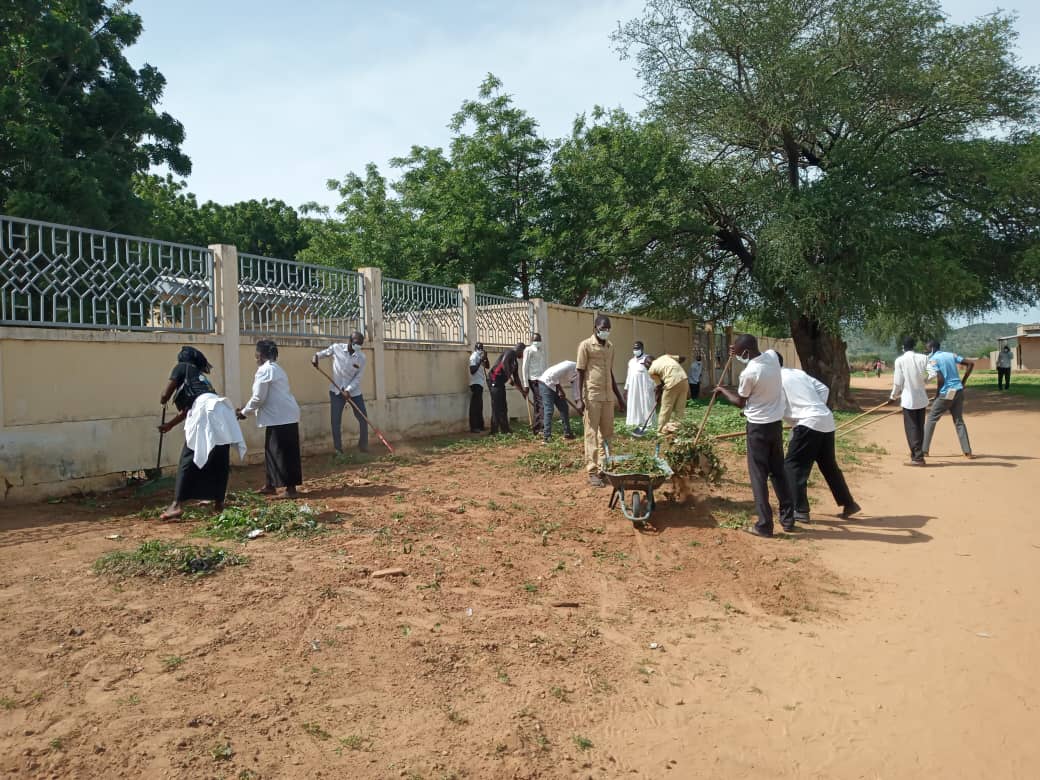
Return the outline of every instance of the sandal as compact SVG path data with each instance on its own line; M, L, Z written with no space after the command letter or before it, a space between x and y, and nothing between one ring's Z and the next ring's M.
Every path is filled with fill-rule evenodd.
M182 517L183 513L183 509L178 509L174 510L166 510L159 516L159 520L164 521L169 521L176 520Z
M265 486L255 492L261 495L274 495L278 490L274 487L269 485L265 485Z

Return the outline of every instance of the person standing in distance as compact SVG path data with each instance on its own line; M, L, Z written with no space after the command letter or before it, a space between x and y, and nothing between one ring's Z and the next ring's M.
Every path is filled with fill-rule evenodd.
M486 383L486 373L490 366L484 346L481 342L477 342L469 358L468 370L469 384L471 394L469 408L469 424L471 433L482 433L485 429L483 409L483 394Z
M695 358L688 371L689 398L695 400L699 397L700 389L700 385L703 369L702 356L698 354Z
M648 368L645 361L644 343L636 340L633 346L633 357L629 360L624 387L627 408L626 423L632 429L640 426L653 427L655 423L656 400L654 383L648 373Z
M589 484L595 487L603 487L605 483L601 475L601 449L610 442L614 433L614 407L611 391L615 397L622 412L626 411L626 405L613 373L614 347L609 340L611 325L609 317L602 315L596 315L593 335L579 344L576 363L581 396L576 402L576 409L583 414L585 458Z
M508 434L512 432L509 422L506 389L507 382L516 387L527 402L527 392L522 383L519 376L520 364L525 348L524 342L519 342L515 348L509 349L501 354L489 373L488 378L490 382L489 392L491 401L491 425L490 434L495 435L499 433Z
M1012 361L1012 355L1008 346L1004 345L997 355L996 367L998 379L998 389L1010 389L1010 381Z
M532 344L525 348L523 354L520 373L522 384L529 394L533 406L532 431L536 435L542 432L543 420L542 396L539 379L548 367L547 356L540 333L534 333L532 337Z
M923 442L926 410L928 403L928 395L925 386L927 359L925 355L915 352L916 338L906 338L903 343L904 352L895 362L892 388L889 403L894 404L898 396L902 408L905 434L911 457L909 464L913 466L925 466Z
M936 424L946 411L950 411L964 457L974 459L966 426L963 420L964 390L965 385L974 368L974 362L953 353L940 350L940 341L932 339L928 344L929 353L926 366L928 379L938 378L939 386L926 421L923 440L923 457L928 455ZM966 365L967 369L963 376L959 376L958 364Z
M771 481L779 503L781 525L786 532L793 531L795 526L793 501L784 465L783 440L783 419L786 405L778 356L773 350L760 353L756 337L742 334L729 349L729 353L745 366L739 377L737 393L719 384L714 391L744 411L746 419L748 470L758 518L754 526L746 529L751 534L763 537L773 537L773 511L769 502L767 478Z
M354 331L350 335L347 343L336 343L316 353L312 358L312 365L317 366L321 358L332 357L333 361L332 382L329 387L331 428L334 448L337 453L343 453L341 434L342 413L347 402L342 391L349 395L353 405L352 409L359 426L359 451L363 453L368 452L368 426L363 415L367 415L361 385L366 359L361 350L365 338L360 331Z

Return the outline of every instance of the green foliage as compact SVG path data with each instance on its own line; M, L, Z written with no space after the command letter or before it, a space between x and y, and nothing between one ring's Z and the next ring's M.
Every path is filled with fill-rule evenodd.
M549 444L520 456L516 461L521 469L531 474L551 474L555 475L569 473L581 468L584 462L584 457L581 451L564 441L551 440Z
M172 241L207 246L214 243L233 244L240 252L292 260L308 245L311 226L299 217L296 210L279 200L251 200L228 205L208 201L199 206L194 194L185 191L186 184L170 176L140 175L134 179L134 190L148 211L147 226L142 230L152 237Z
M285 537L306 537L324 533L327 529L319 520L315 511L309 504L292 501L266 503L261 500L244 506L229 506L219 515L203 524L197 533L218 540L246 540L250 532L258 529L267 534L273 534Z
M124 50L136 42L142 30L141 18L127 9L128 2L61 0L7 0L0 9L0 116L0 211L16 215L106 229L133 230L141 226L145 211L131 189L133 176L163 163L180 176L190 173L191 163L181 150L185 130L173 117L156 109L167 83L157 68L147 64L135 70L124 56Z
M247 562L246 558L218 547L202 546L159 540L151 540L142 543L135 551L114 551L104 555L94 562L93 569L97 574L114 576L122 578L137 577L167 578L177 574L196 576L205 576L227 566L240 565Z
M790 322L805 368L828 384L840 403L847 380L840 324L867 322L880 311L908 332L947 315L1028 301L1039 289L1036 199L1040 185L1040 143L1029 131L1037 106L1037 74L1015 64L1012 17L998 12L962 26L948 23L936 0L733 0L650 0L645 15L622 26L615 37L624 52L634 54L651 94L652 113L683 135L702 172L689 178L700 209L731 269L745 269L753 285L743 307L768 325Z

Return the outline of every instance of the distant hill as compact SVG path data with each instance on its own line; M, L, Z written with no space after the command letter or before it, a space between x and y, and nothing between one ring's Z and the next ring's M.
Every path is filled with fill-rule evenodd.
M968 357L978 357L996 349L997 337L1015 334L1018 323L977 323L952 330L940 339L943 348ZM882 343L862 331L849 331L845 335L848 359L853 363L866 361L878 357L890 364L900 353L897 343ZM923 344L918 346L923 349Z

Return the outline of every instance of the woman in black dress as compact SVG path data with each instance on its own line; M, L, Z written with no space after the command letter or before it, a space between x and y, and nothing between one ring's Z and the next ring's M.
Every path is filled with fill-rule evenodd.
M196 464L195 451L185 443L179 462L173 503L159 516L164 520L178 519L182 514L182 503L187 500L213 500L215 512L222 512L230 473L230 444L215 445L210 449L204 466L200 468ZM163 406L172 398L178 410L178 415L158 429L165 434L186 418L197 400L204 395L216 393L206 374L213 369L202 352L192 347L184 347L180 352L166 388L160 398Z
M279 487L285 487L287 496L294 497L298 495L297 488L302 482L302 469L299 432L300 408L291 392L286 372L277 364L278 346L272 340L261 340L256 343L255 358L258 366L253 383L251 397L247 404L235 412L240 420L252 413L256 414L258 426L265 428L265 455L266 477L265 485L259 492L263 494L274 494Z

